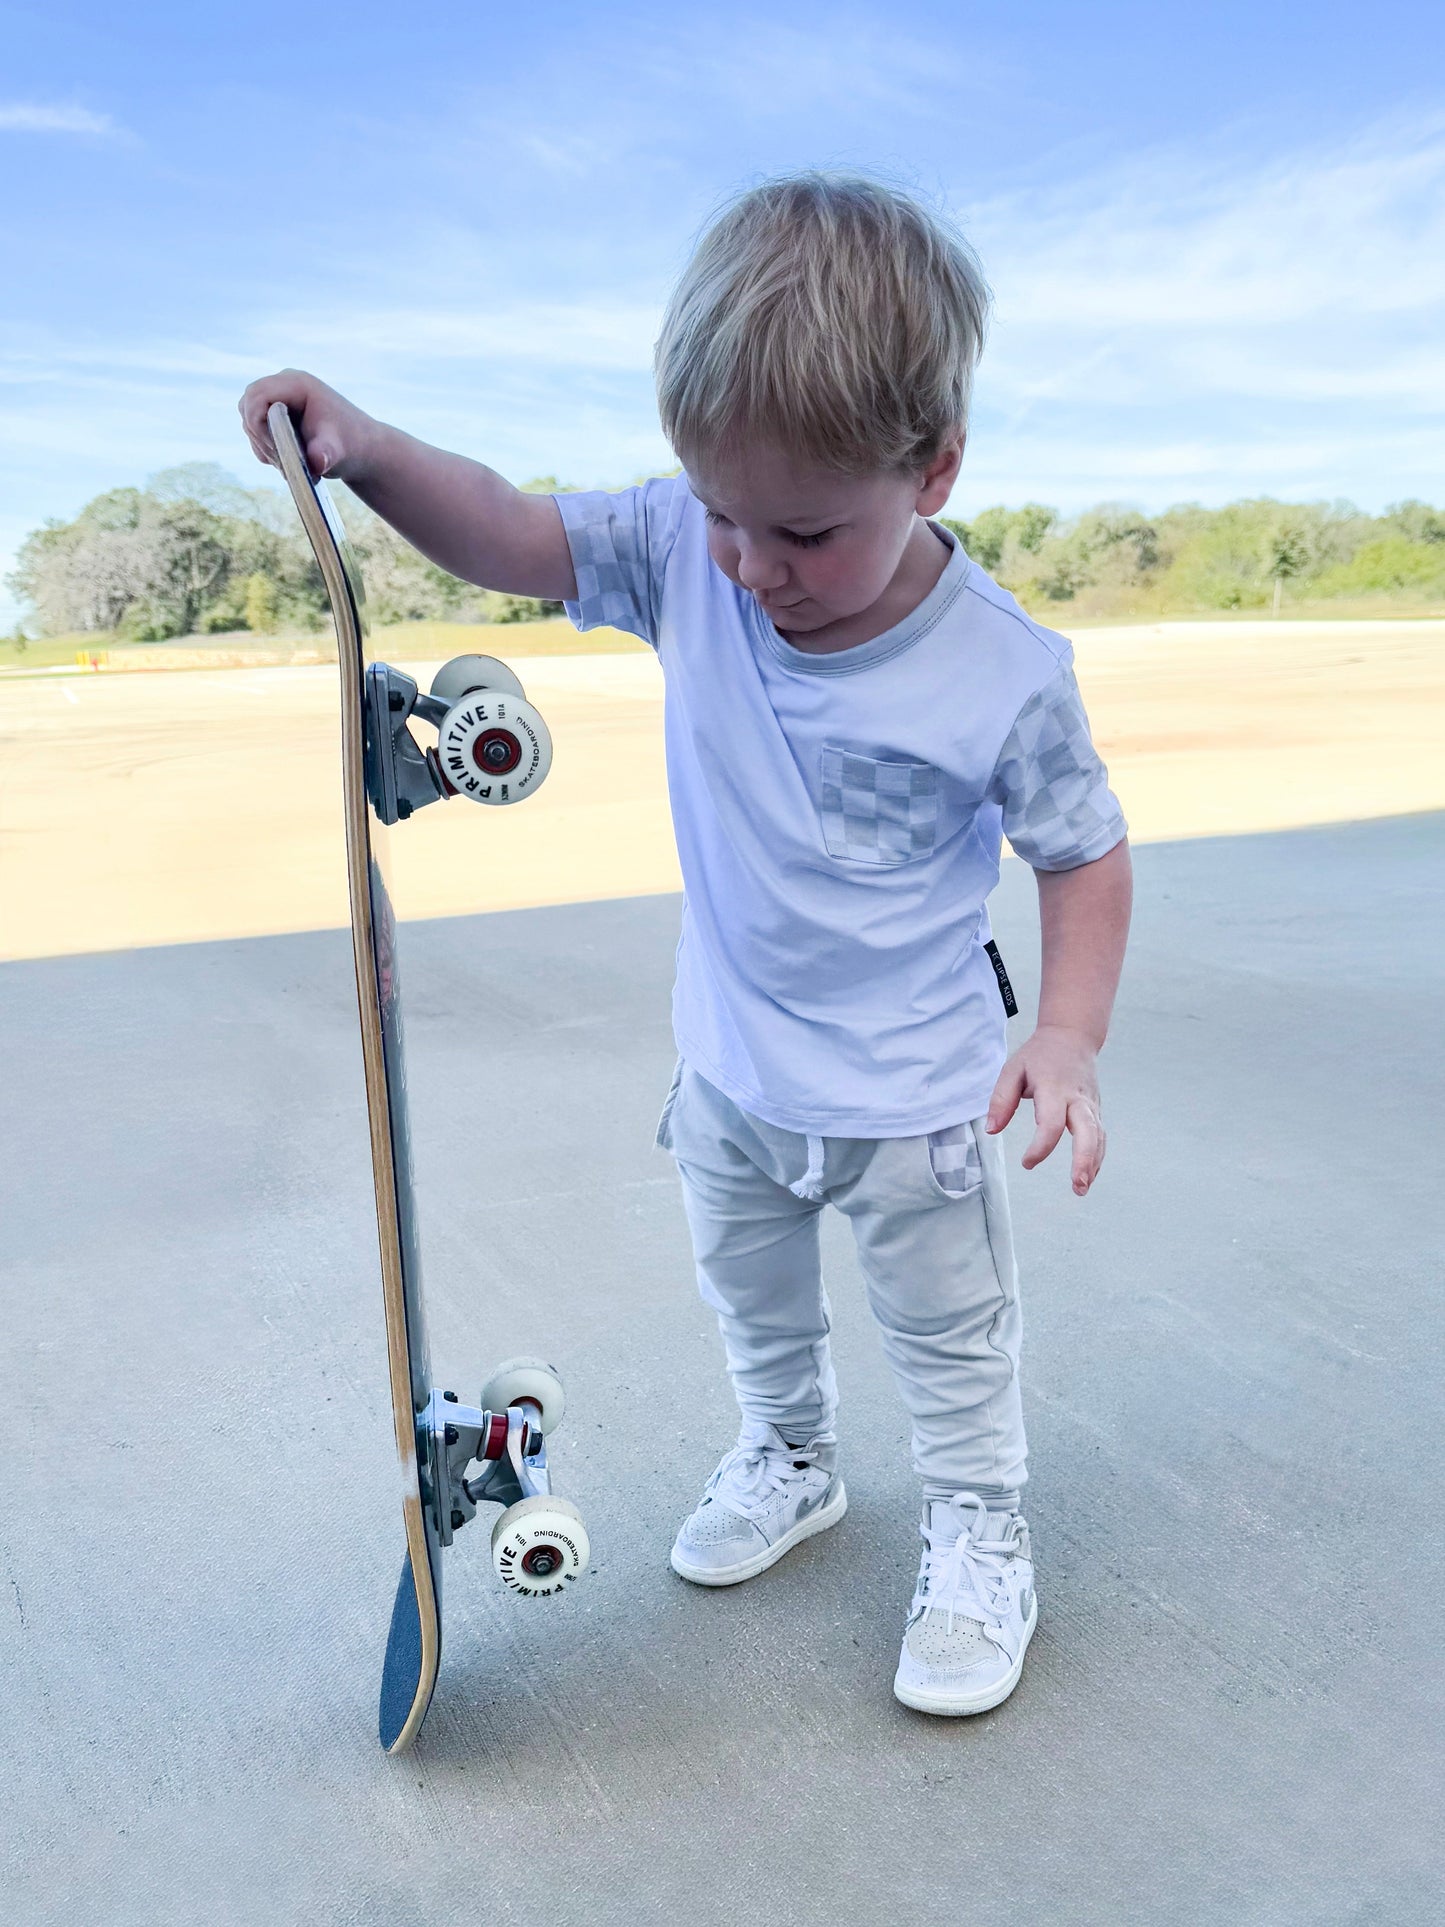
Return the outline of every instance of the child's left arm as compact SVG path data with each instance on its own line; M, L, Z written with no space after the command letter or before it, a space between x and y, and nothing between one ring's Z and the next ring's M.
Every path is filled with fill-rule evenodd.
M991 1098L986 1126L990 1134L1004 1129L1025 1097L1033 1100L1036 1129L1022 1160L1025 1169L1033 1169L1053 1152L1066 1128L1072 1136L1072 1183L1075 1194L1085 1196L1103 1161L1106 1139L1101 1119L1096 1061L1105 1040L1122 967L1132 901L1132 871L1127 841L1122 841L1101 858L1065 871L1037 871L1042 941L1042 977L1036 1030L1007 1061Z

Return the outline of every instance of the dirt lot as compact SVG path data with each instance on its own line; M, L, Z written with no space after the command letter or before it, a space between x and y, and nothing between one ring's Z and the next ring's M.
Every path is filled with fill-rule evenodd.
M76 673L0 680L0 957L17 958L300 930L346 921L337 753L336 670L325 665L140 674ZM1437 725L1445 692L1445 621L1305 622L1175 623L1080 632L1075 649L1098 740L1138 841L1235 834L1445 807L1445 764ZM557 748L553 776L526 808L482 814L457 803L427 811L392 839L395 892L403 916L422 917L673 890L680 885L667 816L661 736L662 679L649 655L531 657L521 668L529 693L547 715Z

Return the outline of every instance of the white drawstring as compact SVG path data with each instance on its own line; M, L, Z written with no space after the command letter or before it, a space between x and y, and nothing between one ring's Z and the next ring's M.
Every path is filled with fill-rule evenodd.
M821 1202L825 1152L823 1138L810 1135L806 1138L808 1163L804 1178L787 1187L802 1200Z

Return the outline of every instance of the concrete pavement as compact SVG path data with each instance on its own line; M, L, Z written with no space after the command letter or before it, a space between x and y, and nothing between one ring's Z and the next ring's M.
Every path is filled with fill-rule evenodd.
M596 1571L555 1607L502 1596L476 1526L449 1557L444 1677L421 1748L393 1763L373 1743L376 1679L400 1544L348 939L339 931L18 963L0 969L4 1229L3 1918L14 1927L568 1922L831 1923L1000 1917L1025 1923L1280 1927L1436 1921L1441 1903L1439 1114L1442 815L1141 850L1138 934L1105 1073L1111 1156L1096 1196L1080 1206L1059 1167L1016 1178L1041 1625L1020 1690L997 1714L954 1724L905 1713L888 1688L918 1549L904 1425L870 1330L841 1225L829 1231L851 1513L750 1586L705 1594L666 1570L669 1535L733 1428L710 1319L694 1297L674 1179L650 1139L671 1059L666 1000L678 903L664 896L419 923L403 932L418 1155L437 1375L473 1393L496 1356L540 1348L564 1369L572 1403L553 1458L591 1527ZM1011 862L997 901L997 934L1028 1009L1033 931L1030 879Z

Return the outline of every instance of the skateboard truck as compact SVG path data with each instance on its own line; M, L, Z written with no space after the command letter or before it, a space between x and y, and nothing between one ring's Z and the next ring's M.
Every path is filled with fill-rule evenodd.
M526 700L521 682L506 665L493 658L473 655L452 659L438 671L427 694L403 671L381 661L367 665L364 688L366 786L371 803L382 824L392 825L430 803L460 794L493 807L523 801L545 778L551 763L551 737L540 713ZM423 749L410 732L414 716L437 730L437 745Z
M446 1547L483 1501L505 1507L492 1529L492 1561L504 1585L527 1596L545 1596L561 1591L585 1569L589 1558L588 1538L577 1507L551 1493L544 1434L559 1424L564 1408L562 1386L554 1371L537 1359L521 1358L507 1361L487 1380L479 1407L461 1404L455 1393L434 1390L419 1426L419 1461L428 1469L423 1479L423 1502L430 1507L440 1543ZM468 1478L474 1461L482 1469Z

